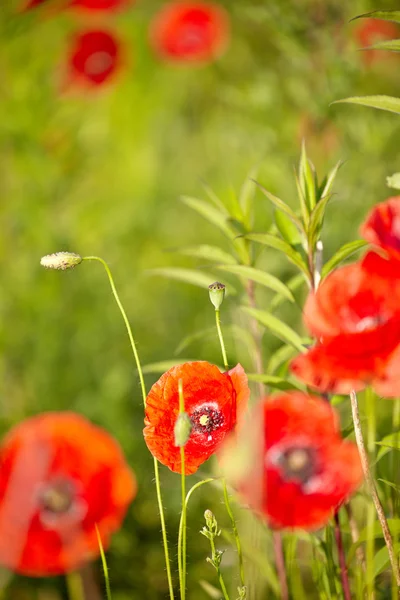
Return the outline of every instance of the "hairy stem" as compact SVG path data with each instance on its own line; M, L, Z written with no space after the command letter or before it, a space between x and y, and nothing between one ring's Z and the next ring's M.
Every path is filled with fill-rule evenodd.
M85 256L83 260L97 261L102 264L107 274L113 295L115 299L124 321L130 342L134 357L139 376L144 407L146 405L146 400L147 396L143 373L139 357L129 321L116 289L110 268L106 262L102 258L95 256ZM164 551L170 600L174 600L174 596L168 546L164 510L162 500L159 470L159 465L157 459L153 456L155 478L156 492L161 525Z
M382 530L384 539L386 544L393 573L398 587L400 587L400 573L397 559L394 552L392 536L390 532L385 514L376 489L375 483L370 470L368 457L365 446L362 431L360 420L356 391L352 391L350 394L352 413L356 440L360 456L363 471L375 508Z

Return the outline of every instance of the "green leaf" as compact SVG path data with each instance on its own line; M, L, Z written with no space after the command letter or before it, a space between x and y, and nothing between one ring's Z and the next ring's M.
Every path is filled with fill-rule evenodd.
M374 557L373 568L373 577L370 579L366 578L366 586L370 583L382 572L390 567L390 560L387 546L386 545L376 553ZM398 555L400 548L400 543L394 543L393 548L396 556Z
M312 211L310 215L310 220L309 222L308 235L309 244L313 249L318 239L323 224L325 213L326 208L328 203L332 196L329 194L324 197L320 199L318 203Z
M243 184L240 193L239 197L239 201L245 220L245 225L249 230L252 226L252 221L251 217L253 213L253 205L255 193L255 189L254 180L257 177L258 167L253 167L250 171Z
M282 390L289 390L287 389L295 390L299 390L304 391L304 388L289 381L283 378L275 376L263 374L248 373L247 375L249 380L255 382L259 382L264 383L270 387Z
M367 246L367 242L364 240L356 240L345 244L327 261L323 267L322 272L322 277L325 277L342 262L359 250Z
M378 482L379 481L383 483L389 487L393 489L398 493L400 492L400 486L397 485L384 479L378 478Z
M391 176L389 176L386 178L386 182L388 186L389 187L400 190L400 173L395 173Z
M387 40L379 42L376 43L370 46L362 48L361 50L366 50L379 49L392 51L399 52L400 50L400 39L394 39L392 40Z
M297 266L306 276L307 280L310 278L308 268L301 255L288 244L288 243L274 235L259 233L252 233L245 236L246 239L259 243L278 250L285 254L288 260Z
M289 289L293 292L306 282L304 279L303 274L297 274L290 279L286 284ZM281 294L277 294L272 300L268 308L270 312L274 312L279 305L283 302L285 298Z
M309 210L299 177L296 171L294 169L294 175L300 206L302 216L305 228L306 229L308 228L309 220Z
M335 101L331 104L344 103L351 103L383 110L400 114L400 100L399 98L383 95L377 95L373 96L365 96L351 97Z
M181 199L183 203L191 208L206 219L209 222L217 227L230 239L234 239L235 235L230 228L228 224L228 216L207 202L193 197L183 196Z
M381 11L377 10L379 11L374 11L369 13L365 13L354 17L351 21L362 18L374 18L378 19L391 21L393 22L400 23L400 10L395 10Z
M295 301L294 296L287 286L276 277L258 269L241 265L216 265L216 269L249 279L266 287L282 295L293 303Z
M303 139L299 169L299 181L301 190L309 212L313 210L316 204L315 171L308 158L306 152L305 143Z
M210 245L196 245L192 246L187 246L179 248L173 250L181 254L214 262L218 262L226 264L238 264L235 258L227 252L216 246Z
M400 432L395 432L385 436L383 439L376 443L376 445L381 446L377 454L376 461L377 462L392 449L400 450Z
M215 193L209 185L204 182L203 182L202 186L209 199L210 199L219 211L228 216L229 215L228 211L226 207L220 199Z
M268 191L260 184L256 180L254 182L259 188L262 192L274 205L277 208L286 214L292 221L298 229L300 233L304 234L304 230L302 224L300 220L295 213L287 204L277 197L272 194Z
M255 319L283 341L291 345L300 352L303 352L307 349L302 345L302 341L299 335L291 328L276 317L265 311L245 306L239 306L243 311Z
M209 285L215 281L215 275L193 269L169 267L162 268L149 269L146 274L159 276L184 282L203 288L208 289ZM236 294L236 290L231 285L227 285L226 288L227 293L234 295Z
M185 359L179 358L181 359L169 360L161 361L147 364L142 367L142 372L145 374L153 374L164 373L170 369L174 366L183 364L189 362L193 362L197 359Z
M319 190L319 199L321 199L331 194L332 192L333 185L336 178L338 172L343 163L342 161L338 161L338 162L335 166L330 172L324 183L323 187Z
M283 345L276 351L272 355L269 360L266 370L268 374L272 374L284 363L294 356L296 350L290 345Z
M281 211L275 209L274 214L274 219L277 227L283 239L288 243L293 246L300 244L302 240L299 232L297 228L292 221L286 214Z

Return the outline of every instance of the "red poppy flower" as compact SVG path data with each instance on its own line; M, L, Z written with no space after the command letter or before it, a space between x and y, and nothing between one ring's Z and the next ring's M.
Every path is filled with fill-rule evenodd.
M100 11L107 12L113 12L127 7L131 0L70 0L70 6L78 8L84 10L94 12Z
M363 48L367 48L377 43L384 41L398 38L400 34L400 28L395 23L388 21L370 18L360 21L354 32L354 36L359 46ZM370 65L378 61L387 58L387 53L382 52L382 50L365 50L362 54L363 61L366 65Z
M152 387L148 395L146 404L144 437L149 450L160 462L176 472L181 472L180 448L174 444L174 428L179 412L178 381L182 379L185 408L192 425L192 430L188 441L185 446L185 474L191 474L197 471L198 467L220 448L226 437L234 429L239 416L246 407L250 392L246 374L240 364L227 372L221 373L217 367L205 361L199 361L176 366L167 371Z
M120 47L116 38L111 34L105 31L97 30L82 32L75 38L70 52L69 63L69 74L72 81L87 83L91 85L98 86L102 85L108 81L115 73L119 67L121 59L120 54Z
M222 464L228 464L228 473L234 474L233 483L252 508L263 515L274 528L299 528L314 530L324 526L343 502L355 491L362 481L362 471L358 451L354 443L341 440L336 414L330 404L323 399L298 392L287 392L274 397L265 398L261 405L257 407L250 419L250 427L243 428L238 439L228 445L224 453ZM247 460L242 462L243 450ZM235 473L238 463L241 467Z
M128 506L136 491L136 484L132 473L125 461L120 448L107 432L93 425L81 416L68 412L43 414L23 422L10 431L0 446L0 563L11 570L30 576L46 576L58 574L78 568L82 563L99 554L99 548L96 530L97 525L104 547L108 546L111 534L119 528Z
M150 37L153 48L160 58L167 61L180 62L205 62L210 61L220 56L227 46L229 35L229 22L227 14L222 8L217 5L203 2L183 2L179 1L166 4L156 16L151 26Z
M298 357L292 362L291 369L295 375L310 385L322 391L347 393L354 389L358 389L385 376L385 369L391 355L400 343L400 263L388 260L370 251L361 262L337 269L323 281L317 292L310 295L304 308L304 320L314 335L319 338L319 342L307 353Z
M379 204L373 208L367 217L360 230L361 234L367 241L380 247L386 251L389 255L395 259L400 260L400 196L388 198L385 202Z

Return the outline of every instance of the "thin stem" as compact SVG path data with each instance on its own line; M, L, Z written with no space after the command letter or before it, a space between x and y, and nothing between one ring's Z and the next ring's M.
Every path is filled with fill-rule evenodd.
M367 508L367 531L366 554L366 558L368 594L370 598L374 598L374 569L375 547L375 538L374 531L376 515L374 505L370 502ZM365 394L367 421L367 449L370 463L369 467L371 478L375 477L374 458L376 435L376 420L374 394L371 387L366 389Z
M181 600L185 600L186 590L186 539L187 535L186 522L186 487L185 464L185 453L184 446L180 446L181 468L181 490L182 506L181 513L182 535L178 535L178 564ZM178 383L179 401L179 414L183 414L185 410L184 404L183 387L182 379L179 379Z
M343 592L344 600L351 600L351 595L348 575L348 571L344 552L343 541L341 532L339 516L339 512L336 512L334 517L335 525L335 537L338 553L340 569L341 580Z
M243 560L243 556L240 539L237 527L235 518L231 506L225 477L222 481L223 485L223 490L226 509L231 521L231 524L235 539L238 555L239 567L241 586L245 587L244 565Z
M220 568L219 564L216 568L218 578L221 589L225 600L230 600L224 581ZM213 560L216 555L216 551L214 539L211 535L209 539L210 543Z
M95 256L86 256L81 260L94 260L100 262L103 266L107 274L112 291L115 299L124 321L130 342L134 357L139 376L144 407L146 407L146 400L147 396L143 373L139 357L129 321L116 289L111 271L107 263L102 258ZM159 465L157 459L153 456L156 491L158 505L161 525L167 575L170 600L174 600L174 596L168 545L165 520L164 511L162 500L159 470Z
M370 470L368 458L364 442L360 420L356 391L351 391L350 396L355 435L365 479L369 488L371 495L381 526L383 532L383 536L386 544L393 573L398 587L400 587L400 573L398 563L394 551L392 537L388 525L385 514L376 489L375 483Z
M284 556L283 549L282 536L280 532L274 530L273 535L273 542L275 557L276 565L280 586L281 596L282 600L288 600L289 596L288 589Z
M215 309L216 322L216 326L220 343L223 360L224 367L227 371L229 368L226 350L222 332L220 318L220 311L219 309Z
M82 580L81 575L78 571L74 571L66 574L66 581L68 593L69 600L85 600L85 596L83 584Z

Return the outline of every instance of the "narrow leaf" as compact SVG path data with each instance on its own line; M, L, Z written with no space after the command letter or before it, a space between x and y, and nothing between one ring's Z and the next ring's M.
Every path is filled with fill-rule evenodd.
M174 251L178 252L181 254L214 262L218 262L226 264L237 264L236 259L231 255L217 246L209 245L198 245L194 246L187 246L175 249Z
M303 274L297 274L289 280L286 284L289 289L293 292L294 291L304 284L305 280L304 279ZM276 309L285 299L282 295L278 294L273 298L268 308L269 312L274 312ZM306 281L310 281L308 277Z
M307 349L302 345L302 341L299 335L291 328L276 317L265 311L245 306L241 306L240 308L249 315L254 318L279 338L285 342L290 344L300 352L303 352Z
M272 194L268 191L260 184L256 180L254 182L259 188L262 192L274 205L277 208L286 214L292 221L296 226L298 228L299 232L304 234L304 230L302 224L300 220L295 213L287 204L277 197Z
M338 172L343 163L342 161L338 161L338 162L333 169L329 173L323 188L320 191L320 196L321 200L324 197L328 196L332 191L333 185L336 178Z
M321 198L320 200L313 210L310 215L308 234L309 245L313 248L319 237L320 232L323 224L326 208L328 203L332 196L329 194L326 196Z
M312 211L316 204L315 174L308 159L304 140L303 139L301 154L299 169L299 181L303 196L306 202L309 213Z
M235 236L228 224L226 215L216 208L207 202L193 197L184 196L181 199L183 203L191 208L206 219L206 220L220 229L229 239L233 239Z
M276 371L282 364L288 360L293 357L296 351L291 345L283 345L276 351L272 355L269 360L266 370L268 374L272 374L276 372Z
M143 374L154 374L163 373L167 371L174 366L183 364L189 362L195 361L195 359L184 359L180 358L178 359L161 361L147 364L142 367Z
M255 268L242 265L217 265L215 269L234 274L240 277L244 277L262 285L282 295L290 301L294 302L294 296L287 286L276 277L270 274Z
M367 246L367 242L364 240L355 240L344 245L326 262L322 270L322 277L326 276L341 263L352 255L359 250Z
M277 227L283 239L288 243L293 246L297 245L301 243L301 236L297 228L286 214L279 210L275 210L274 215L274 219Z
M361 50L366 51L376 49L380 50L379 49L392 51L399 52L400 50L400 39L395 39L391 40L387 40L379 42L376 43L372 45L361 49Z
M243 184L240 192L239 201L245 220L246 227L250 229L252 225L251 218L253 211L253 203L255 194L255 190L254 179L257 177L258 167L253 167L250 171Z
M400 100L399 98L383 95L377 95L373 96L365 96L351 97L335 101L331 104L344 103L351 103L383 110L400 114Z
M300 385L296 385L293 383L283 378L271 375L248 373L247 375L249 380L255 382L259 382L264 383L270 387L282 390L286 390L290 389L293 390L304 390Z
M400 10L392 10L384 11L386 10L381 11L377 10L379 11L374 11L369 13L365 13L357 16L350 20L354 21L355 19L366 18L374 18L378 19L391 21L395 22L400 23Z
M245 236L246 239L259 243L278 250L284 253L288 260L297 266L307 277L309 280L309 273L308 268L301 255L288 244L288 243L274 235L258 233L252 233Z
M178 280L187 283L203 288L208 289L209 285L215 281L215 275L192 269L169 267L162 268L149 269L147 272L150 275L160 276L165 278ZM236 290L230 285L226 286L227 293L234 295L236 294Z
M395 432L385 436L383 439L376 443L376 445L381 446L377 454L376 461L377 462L386 454L392 449L400 450L400 432Z

